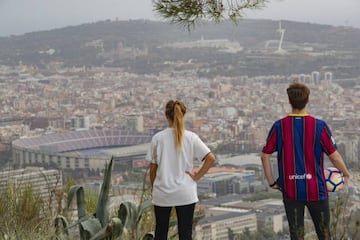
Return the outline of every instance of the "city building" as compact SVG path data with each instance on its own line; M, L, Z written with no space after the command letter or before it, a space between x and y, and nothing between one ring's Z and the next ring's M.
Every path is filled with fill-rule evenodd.
M316 71L313 71L311 74L313 83L316 85L319 85L320 83L320 72Z
M333 73L331 72L325 72L324 76L324 80L328 81L330 84L333 80Z
M90 125L90 117L88 116L76 115L78 116L73 116L65 123L67 128L70 129L89 129Z
M221 208L217 208L213 209L207 209L208 212L214 212L212 216L206 216L198 222L195 228L195 235L194 239L199 240L224 240L233 239L234 236L242 234L246 230L253 232L257 232L257 221L256 214L252 212L244 210L239 209ZM214 213L216 210L219 213Z
M142 115L134 114L130 114L132 115L126 115L126 129L130 131L140 132L144 132L144 120Z
M255 171L243 171L239 170L242 172L225 172L227 171L219 172L211 173L211 172L207 174L202 178L198 181L198 192L203 194L208 193L213 193L217 196L221 196L230 194L250 192L252 184L256 182Z
M256 211L257 214L258 224L262 226L266 226L271 228L275 233L282 232L284 229L284 225L287 225L287 223L285 211L281 201L281 204L275 205L270 203L259 207Z
M61 171L52 169L53 170L45 170L44 168L32 167L25 167L27 168L8 170L0 172L0 194L4 195L8 189L14 187L19 194L21 190L25 190L26 187L31 187L34 193L36 193L40 195L43 201L44 205L48 209L61 209L63 180L62 173Z

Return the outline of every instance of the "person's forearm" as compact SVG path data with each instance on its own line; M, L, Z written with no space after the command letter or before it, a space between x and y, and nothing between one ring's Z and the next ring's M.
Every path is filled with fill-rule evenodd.
M335 152L331 154L328 156L330 160L335 167L341 171L344 177L350 177L350 173L346 166L342 157L339 153L340 152L336 151Z
M156 173L158 165L153 163L150 163L150 169L149 173L150 177L150 182L152 188L156 177Z
M261 157L262 164L264 171L264 173L269 185L273 184L275 181L275 179L273 175L272 170L270 159L270 156L272 155L266 154L262 154Z
M213 165L215 161L215 155L213 153L209 153L204 160L204 162L200 169L199 170L193 177L194 180L197 181L204 175L208 172L208 171Z

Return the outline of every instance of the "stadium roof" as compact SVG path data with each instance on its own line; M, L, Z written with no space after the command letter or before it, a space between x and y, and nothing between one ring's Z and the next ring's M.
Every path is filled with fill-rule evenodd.
M226 164L230 164L236 166L242 167L247 166L259 166L263 165L261 163L260 156L257 154L246 154L244 155L240 155L228 158L220 159L219 160L219 164L223 165Z
M147 144L151 141L151 135L142 133L133 132L122 130L107 129L105 130L96 130L76 131L72 131L61 133L56 133L48 134L36 137L18 139L12 142L13 147L35 150L54 153L67 152L86 149L101 148L106 148L123 147Z

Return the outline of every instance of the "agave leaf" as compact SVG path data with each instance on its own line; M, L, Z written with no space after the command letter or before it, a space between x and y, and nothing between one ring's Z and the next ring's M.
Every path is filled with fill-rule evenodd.
M81 231L80 232L81 239L89 239L101 230L101 225L98 219L94 218L91 218L81 223L80 224Z
M56 235L59 236L59 235L64 233L67 237L68 238L69 238L68 223L65 217L63 216L57 216L54 221Z
M68 196L68 209L76 193L77 206L78 212L78 219L82 219L82 218L86 217L86 210L85 195L83 186L79 185L75 185L70 188ZM79 224L79 228L80 236L82 236L83 235L81 226Z
M118 212L118 216L120 220L121 220L125 228L130 229L134 229L135 225L136 227L136 223L138 216L138 210L136 204L132 202L123 202L122 204L121 202Z
M108 232L108 227L106 226L104 227L93 236L89 239L92 240L102 240L108 238L106 237L110 237L110 232Z
M120 219L118 218L112 218L107 226L106 226L99 231L93 236L89 239L92 240L99 240L104 239L107 237L111 237L111 239L115 239L120 236L123 232L123 226Z
M154 239L154 235L151 233L147 233L143 236L142 240L153 240Z
M152 200L147 200L143 202L142 202L140 206L138 206L137 213L136 222L133 227L133 229L136 229L137 235L137 236L141 236L139 225L139 223L143 214L146 209L152 206L153 206ZM142 238L145 239L153 239L153 236L152 234L148 233L150 235L146 235ZM148 238L151 236L152 238ZM140 240L140 237L139 238Z
M149 200L144 201L139 207L137 215L137 222L139 222L145 210L153 205L152 200L149 199Z
M78 210L78 218L80 219L86 216L86 210L85 195L84 191L83 186L79 185L75 185L70 188L68 196L68 209L76 193L77 206Z
M69 229L77 225L78 225L83 222L89 219L91 217L88 216L86 216L82 218L80 219L79 219L71 224L67 227Z
M113 162L113 157L111 157L110 162L111 163L105 165L105 170L103 182L101 189L97 206L96 211L96 218L98 218L100 222L102 227L106 226L109 220L108 204L109 202L109 193L111 186L111 173Z
M117 237L122 235L124 228L124 227L120 219L118 218L112 218L110 222L111 232L112 232L112 236L116 238Z

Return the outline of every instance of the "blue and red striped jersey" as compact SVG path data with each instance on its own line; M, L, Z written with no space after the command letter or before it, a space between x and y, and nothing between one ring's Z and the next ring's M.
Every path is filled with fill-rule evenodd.
M332 154L337 148L329 127L324 120L317 119L310 115L306 114L291 114L275 122L269 132L266 143L263 149L263 153L270 154L277 151L278 171L279 177L277 181L286 197L291 200L308 201L316 201L328 199L328 195L324 175L324 153L328 155Z

